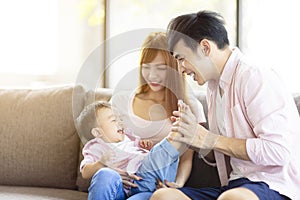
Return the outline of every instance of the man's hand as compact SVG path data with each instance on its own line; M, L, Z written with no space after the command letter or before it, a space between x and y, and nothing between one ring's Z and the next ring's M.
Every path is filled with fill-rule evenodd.
M179 111L173 111L172 121L173 121L171 132L174 132L178 134L171 134L170 139L176 141L185 143L191 146L191 147L195 147L200 149L199 153L204 154L206 154L211 150L212 150L218 139L219 135L210 132L202 126L198 124L196 118L188 105L187 105L182 101L178 103ZM201 153L201 149L202 150L204 151Z
M139 142L139 146L144 149L148 150L152 150L151 149L153 146L153 142L150 140L140 140Z

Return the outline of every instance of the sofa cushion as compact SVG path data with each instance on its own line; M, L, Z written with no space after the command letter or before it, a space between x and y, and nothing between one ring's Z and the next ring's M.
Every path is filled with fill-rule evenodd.
M0 200L53 200L86 200L88 195L85 193L72 190L60 189L47 188L29 187L6 186L5 186L0 186Z
M1 89L0 92L0 125L0 148L0 185L7 185L38 186L61 188L76 189L77 168L79 148L79 138L75 130L72 113L72 95L73 87L69 86L38 90L7 90Z

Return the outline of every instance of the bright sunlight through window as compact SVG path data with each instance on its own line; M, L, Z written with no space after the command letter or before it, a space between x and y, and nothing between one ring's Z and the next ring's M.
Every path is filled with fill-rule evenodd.
M47 75L55 73L57 65L58 59L57 51L58 47L57 34L58 27L57 22L57 1L53 0L42 0L44 1L36 0L16 0L12 1L0 1L0 22L1 26L0 49L1 58L0 65L0 73L11 74Z

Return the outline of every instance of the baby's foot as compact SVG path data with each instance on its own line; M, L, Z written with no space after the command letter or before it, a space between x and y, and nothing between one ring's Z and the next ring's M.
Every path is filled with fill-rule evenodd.
M177 132L170 132L166 138L169 142L173 140L171 139L173 139L177 137L179 137L177 136L181 134Z

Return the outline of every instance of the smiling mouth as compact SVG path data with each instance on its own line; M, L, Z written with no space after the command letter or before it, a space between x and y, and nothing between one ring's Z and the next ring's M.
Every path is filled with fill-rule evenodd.
M161 85L158 83L150 83L150 85L156 87Z
M119 129L116 131L120 134L125 134L124 129Z

